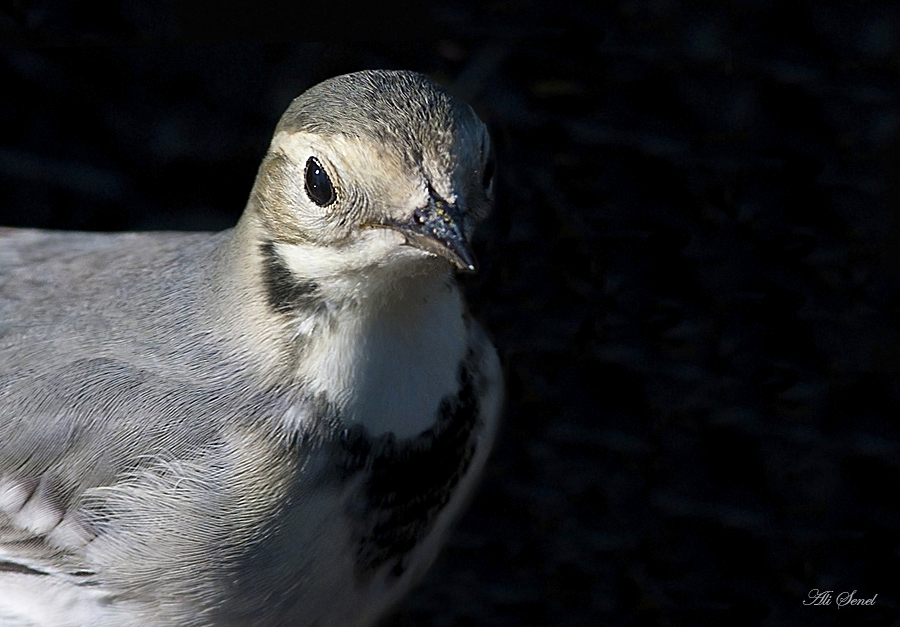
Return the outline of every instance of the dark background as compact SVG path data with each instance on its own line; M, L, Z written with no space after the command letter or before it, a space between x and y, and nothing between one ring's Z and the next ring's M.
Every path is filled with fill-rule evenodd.
M501 2L483 5L441 4L428 11L430 41L404 45L221 44L237 26L201 27L204 17L114 2L72 3L60 13L41 3L15 1L0 16L7 37L20 44L0 51L0 224L61 229L221 229L235 223L278 117L293 97L324 77L365 68L406 68L426 72L473 104L491 128L499 151L498 206L477 240L483 272L465 280L472 308L493 334L505 366L509 394L504 427L483 484L434 570L384 625L900 625L900 429L900 9L868 3ZM874 607L803 606L815 588L877 598ZM117 46L48 48L25 44L57 41ZM221 25L241 12L222 3Z

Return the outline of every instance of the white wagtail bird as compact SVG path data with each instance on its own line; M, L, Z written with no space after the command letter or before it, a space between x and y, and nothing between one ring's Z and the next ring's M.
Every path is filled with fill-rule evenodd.
M492 206L493 170L489 135L474 111L423 76L412 72L366 71L326 80L294 100L279 122L238 225L222 233L137 233L103 234L0 229L0 625L41 627L370 626L415 583L430 563L482 472L496 431L502 396L500 361L482 329L468 314L454 272L475 270L470 236Z

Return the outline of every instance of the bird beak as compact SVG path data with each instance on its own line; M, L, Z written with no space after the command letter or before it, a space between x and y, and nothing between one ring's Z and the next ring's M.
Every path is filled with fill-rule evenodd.
M403 222L396 221L383 225L399 231L406 235L410 244L428 252L441 256L449 260L462 272L476 272L477 262L461 226L463 218L458 207L445 201L432 192L428 204L415 210L411 219Z

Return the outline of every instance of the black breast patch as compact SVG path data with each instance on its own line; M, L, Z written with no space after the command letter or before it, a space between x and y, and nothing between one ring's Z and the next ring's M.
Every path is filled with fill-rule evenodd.
M476 448L476 434L479 423L479 397L471 355L461 363L458 374L459 388L457 392L444 398L440 404L434 426L416 437L398 441L392 433L373 438L359 425L344 430L341 437L341 473L345 481L363 471L365 478L357 493L350 501L348 514L356 523L357 544L356 571L358 576L364 577L392 561L391 573L399 577L405 570L403 559L429 531L433 522L452 496L457 485L468 469Z

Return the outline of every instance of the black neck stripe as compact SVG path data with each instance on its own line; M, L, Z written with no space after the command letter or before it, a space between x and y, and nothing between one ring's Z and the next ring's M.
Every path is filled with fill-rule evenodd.
M287 314L300 309L308 309L315 308L318 304L317 291L319 286L316 282L295 276L287 267L275 249L275 242L266 242L261 245L263 281L266 293L267 303L272 311L279 314Z

